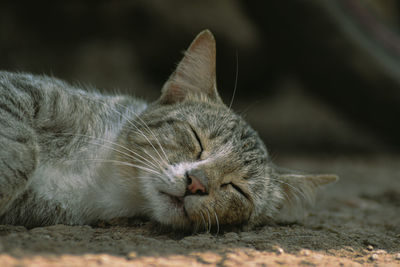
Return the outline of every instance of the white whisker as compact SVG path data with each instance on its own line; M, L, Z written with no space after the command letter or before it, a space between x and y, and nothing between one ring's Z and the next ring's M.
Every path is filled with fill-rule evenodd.
M138 133L141 134L152 147L158 155L161 161L163 161L164 164L169 164L164 160L161 156L157 149L156 149L152 143L148 138L126 115L120 112L113 107L111 106L109 106L110 109L115 112L121 116L131 125L136 128ZM89 100L94 101L98 103L107 104L104 100L91 98L87 96L80 94L78 95L81 97L83 97ZM114 103L117 105L126 109L127 109L127 107L121 104L117 103ZM131 110L128 111L130 111L137 117L139 117L136 113Z
M160 181L167 185L171 185L166 181L164 180L162 174L160 173L154 177L152 176L147 176L143 178L150 179L151 179L155 181Z
M137 130L136 132L142 135L154 150L157 154L162 162L163 163L166 165L168 165L168 163L167 159L163 159L161 155L158 151L154 146L153 144L143 132L131 121L127 119L127 122ZM157 138L156 140L158 140Z
M126 147L114 142L108 140L103 138L100 138L82 134L64 133L62 133L62 135L75 136L77 136L89 138L96 140L102 141L112 145L114 145L121 148L126 150L134 155L139 157L144 160L142 160L138 159L127 153L118 149L112 147L106 146L104 144L86 141L85 142L90 144L97 145L107 148L122 154L132 159L140 162L141 163L145 164L149 167L151 167L148 164L152 165L155 169L156 168L158 167L152 162L149 159L145 158L136 152Z
M164 166L160 164L162 163L166 165L168 165L168 163L161 158L161 156L152 144L148 139L149 138L145 137L148 142L156 152L158 155L161 161L161 163L157 160L144 149L138 145L136 144L132 144L135 145L137 147L141 148L141 150L153 159L158 165L161 170L163 167ZM136 127L137 130L129 128L133 131L133 132L138 133L144 136L144 133Z
M218 217L215 211L216 210L213 211L215 216L217 227L217 231L216 235L220 234L219 233L220 228L219 223Z
M200 214L202 219L205 231L207 231L207 228L205 219L202 211L200 209Z
M160 175L160 173L155 170L151 169L138 165L122 161L105 159L67 159L69 160L65 160L65 162L78 161L88 161L99 162L110 163L114 163L126 166L137 168L145 171L150 172L157 175Z
M237 87L238 75L239 68L238 65L238 53L236 50L236 70L235 81L234 88L232 96L229 107L229 111L231 109L234 99Z
M164 155L167 162L169 162L168 157L163 148L157 137L156 137L154 133L143 120L144 119L142 119L135 113L133 114L140 120L142 124L150 133L156 140L156 141Z
M210 233L211 231L211 227L212 227L211 223L211 219L210 214L207 208L206 209L208 220L208 231L206 232Z

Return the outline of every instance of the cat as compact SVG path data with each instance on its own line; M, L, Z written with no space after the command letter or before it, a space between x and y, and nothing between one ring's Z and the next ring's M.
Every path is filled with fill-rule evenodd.
M218 228L222 225L242 225L252 227L272 222L284 207L297 201L309 201L319 186L334 182L338 179L336 175L311 175L288 171L274 166L264 144L256 132L239 116L223 103L218 93L216 83L216 46L213 34L208 30L204 30L195 38L172 74L162 88L160 98L152 104L129 96L101 94L93 89L80 89L56 78L20 73L0 72L0 223L33 227L57 224L80 225L122 217L145 216L158 223L178 230L190 230L202 228Z

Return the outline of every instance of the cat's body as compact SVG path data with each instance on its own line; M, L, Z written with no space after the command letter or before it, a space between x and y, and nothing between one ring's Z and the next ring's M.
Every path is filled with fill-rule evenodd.
M13 193L9 198L19 195L14 201L2 204L12 206L0 219L1 223L32 225L63 223L74 224L84 224L100 218L107 218L130 215L120 207L110 210L103 207L98 201L107 201L107 205L112 206L121 193L112 191L112 180L106 177L118 176L118 173L108 173L111 157L113 147L126 121L141 113L148 106L144 102L124 96L105 96L95 92L87 92L71 86L59 80L47 77L0 72L1 99L2 141L2 164L1 169L3 177L7 177L21 179L20 185L15 183L14 188L7 188L2 180L1 188L2 194ZM140 205L125 204L131 206L131 216L138 212L134 209ZM20 173L22 177L15 177ZM22 190L21 194L15 194Z
M266 149L254 130L222 103L216 90L215 79L215 42L210 32L204 31L193 42L177 69L164 86L161 98L154 103L149 104L128 96L107 96L73 87L57 79L41 76L0 72L0 223L25 225L29 227L61 223L66 224L86 224L101 220L142 215L174 228L194 229L222 224L241 224L258 225L271 219L285 202L300 198L309 198L317 186L334 181L337 177L329 175L311 176L283 173L271 163Z

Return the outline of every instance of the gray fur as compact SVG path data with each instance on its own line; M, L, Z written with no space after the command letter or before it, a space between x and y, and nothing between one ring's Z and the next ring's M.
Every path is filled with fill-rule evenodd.
M311 198L316 187L336 180L336 176L328 175L314 176L282 173L272 163L264 144L253 129L240 117L223 104L216 89L215 78L215 41L210 31L203 31L193 42L176 70L164 86L159 100L151 104L126 96L117 95L109 96L74 87L55 78L5 72L0 73L0 223L33 226L57 224L86 224L118 217L144 215L160 223L178 229L197 229L216 227L220 225L258 225L270 221L285 203L294 200ZM201 180L207 190L207 195L188 194L188 182L187 175L189 171L205 174Z

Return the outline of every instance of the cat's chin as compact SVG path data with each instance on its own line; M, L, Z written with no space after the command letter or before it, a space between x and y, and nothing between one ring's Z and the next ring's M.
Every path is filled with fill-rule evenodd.
M176 230L184 230L193 231L193 225L198 225L201 219L194 216L193 211L193 202L196 197L190 196L185 196L179 197L163 192L159 192L159 198L162 204L157 207L157 215L155 219L161 224Z

